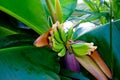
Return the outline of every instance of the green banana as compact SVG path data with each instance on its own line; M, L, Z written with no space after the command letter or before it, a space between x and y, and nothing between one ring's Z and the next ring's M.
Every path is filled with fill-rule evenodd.
M62 40L64 41L62 42L66 42L66 34L62 27L63 26L58 26L57 29L58 27L59 35L60 35Z
M59 57L63 57L66 53L66 48L64 47L58 54Z
M58 31L56 28L58 27L55 27L54 32L54 36L56 40L60 43L63 43L63 41L62 41Z
M67 40L71 39L73 32L73 27L72 27L68 30L67 35Z
M60 52L61 49L64 48L64 44L62 43L57 42L55 38L53 36L52 39L52 50L56 52Z
M64 42L68 41L67 40L65 31L62 29L62 24L61 24L58 22L57 22L52 26L52 30L50 32L50 37L48 37L49 43L49 44L51 47L53 51L58 52L58 56L62 57L63 56L64 56L66 52L66 48L64 44ZM70 29L69 34L70 38L71 36L73 31L72 30L74 29Z
M71 46L73 53L77 56L83 56L88 54L89 56L93 50L94 51L97 47L92 45L94 44L92 43L79 43L81 42L73 44Z

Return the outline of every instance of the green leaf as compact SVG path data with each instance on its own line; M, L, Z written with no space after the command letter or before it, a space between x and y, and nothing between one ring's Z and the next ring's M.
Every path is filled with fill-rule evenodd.
M75 41L78 37L83 35L87 32L95 28L96 27L90 27L89 29L89 26L87 26L83 27L77 28L73 34L72 39L73 40Z
M8 35L1 38L0 39L0 48L6 48L11 47L22 46L25 45L23 46L28 45L33 45L33 43L36 37L34 36L35 37L30 37L33 35L19 34L14 34L12 35Z
M108 12L98 12L100 13L96 12L92 12L81 10L77 10L75 11L80 13L78 14L86 14L87 17L84 16L86 15L82 15L78 17L79 21L76 23L79 24L85 22L91 22L96 24L96 22L94 21L99 19L103 25L104 24L108 21L109 21L109 16ZM97 24L101 24L99 22ZM73 18L74 18L74 17L73 16ZM84 17L86 18L83 18Z
M65 22L70 16L74 11L76 7L77 1L78 0L60 0L61 6L62 6L63 18L63 22Z
M70 70L62 69L61 71L61 75L72 78L79 80L90 80L82 75L82 74L71 71Z
M16 47L12 47L8 48L0 49L0 78L2 80L15 80L13 79L18 80L60 80L59 76L57 74L59 71L59 66L58 61L56 55L55 55L51 53L51 49L47 48L43 47L45 48L37 48L33 46L20 46Z
M34 47L32 48L35 49L33 48L40 50L42 50L43 49L43 51L41 51L41 52L45 54L42 54L45 55L46 53L46 57L48 53L48 55L52 55L50 56L55 59L56 58L57 58L57 56L55 57L54 53L55 54L50 48L46 48L47 47L42 48L35 48L34 46L33 45L34 39L36 37L32 37L31 39L32 34L30 37L30 35L22 34L14 34L16 35L11 35L1 38L0 39L0 50L4 49L5 51L9 51L5 49L9 49L10 47L10 49L15 48L15 51L17 46L19 48L20 46L23 50L24 48L24 46L29 46L27 47L32 46ZM19 53L21 53L22 49L20 52L18 50L18 54ZM54 68L50 66L53 70L54 69L56 68ZM45 48L46 50L45 49L45 53L44 53L44 49ZM49 64L50 64L49 61L47 61L48 63ZM55 69L58 71L60 69ZM57 60L53 61L54 63L56 61ZM30 49L33 51L34 53L34 50ZM48 60L46 58L44 60ZM26 51L25 51L26 53L28 52ZM42 56L42 55L40 56L41 58ZM52 60L51 58L50 62ZM0 54L2 53L1 51ZM45 61L40 61L43 62ZM52 64L54 65L55 63ZM22 47L23 45L23 49ZM47 64L46 62L45 64ZM13 50L14 52L14 49ZM48 57L49 59L49 56Z
M120 0L114 0L110 1L112 2L112 8L113 6L112 10L113 8L114 19L120 19L120 9L119 11L120 4Z
M60 70L60 66L58 62L58 58L57 56L50 48L46 47L41 48L37 48L34 46L33 45L32 47L35 36L34 38L32 35L20 34L14 34L16 35L11 35L4 37L0 38L0 71L0 79L3 80L15 80L13 79L22 80L60 80L58 74Z
M92 15L91 15L85 19L81 21L81 23L84 22L90 22L94 20L100 19L102 17L103 18L107 17L108 14L106 12L102 12L100 13L96 13ZM102 21L103 21L103 20L102 19ZM105 22L104 21L104 23L105 23Z
M73 80L69 78L64 76L60 76L61 78L61 80Z
M16 34L18 33L11 30L4 27L0 26L0 37L9 36L7 35Z
M113 80L116 79L120 79L120 71L119 73L120 69L120 52L119 54L120 50L120 41L119 43L120 39L120 35L119 37L120 33L120 29L119 24L120 26L120 20L116 20L118 21L113 22L112 29L113 27L112 32L113 30L112 34L113 36L112 41L113 39L112 46L113 44L112 49L113 53L111 55L110 44L110 28L109 30L110 26L109 28L110 24L109 23L100 27L98 27L91 31L87 32L87 33L80 36L75 40L83 40L89 42L94 42L96 46L97 45L98 46L98 50L100 54L104 60L107 65L108 65L111 70L113 74Z
M99 12L99 10L96 4L93 4L95 3L90 0L83 0L86 5L88 6L91 11L95 12Z
M35 1L31 0L11 0L13 1L5 0L0 0L0 10L1 10L6 13L10 15L19 20L30 27L38 33L41 34L47 31L50 27L48 25L47 18L44 10L43 5L42 5L40 0L33 0Z
M21 22L17 20L11 16L1 11L0 12L0 29L1 27L0 31L1 29L0 35L1 37L5 35L5 36L13 34L16 34L25 33L33 34L33 31L36 35L37 33L32 30L27 26L25 25ZM29 32L30 32L31 33L29 33Z
M110 20L109 19L108 15L109 16L108 14L104 16L102 16L98 13L107 12L109 13L109 8L104 4L104 0L95 0L97 1L93 0L94 1L88 0L83 0L86 5L87 5L90 10L91 11L97 13L97 15L94 15L88 19L88 20L92 19L93 16L93 19L98 19L100 20L101 24L104 24L109 21L106 20Z

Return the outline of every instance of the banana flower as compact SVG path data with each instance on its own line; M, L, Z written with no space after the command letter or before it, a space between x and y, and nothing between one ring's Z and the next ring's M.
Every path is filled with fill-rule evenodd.
M65 52L69 51L74 54L75 57L78 62L88 71L98 80L105 80L112 79L112 75L109 69L103 60L100 56L98 52L96 51L97 47L96 45L95 47L93 42L89 43L81 41L72 41L70 37L71 37L73 32L73 28L69 29L67 33L65 33L62 27L63 25L58 22L56 22L50 30L43 34L35 40L34 44L36 47L49 46L51 47L53 51L58 52L58 56L62 57L67 53Z

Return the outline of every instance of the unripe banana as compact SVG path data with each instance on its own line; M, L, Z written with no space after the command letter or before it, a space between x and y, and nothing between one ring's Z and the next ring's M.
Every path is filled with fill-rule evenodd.
M60 52L61 49L64 48L64 44L60 43L57 42L55 38L52 38L52 50L56 52Z
M59 57L63 57L66 53L66 48L64 47L58 54Z
M62 42L66 42L66 34L62 27L63 26L58 26L58 29L61 39L64 41Z
M53 45L52 50L56 52L60 52L62 49L63 48L65 47L61 44L57 45Z
M76 43L71 45L73 53L77 56L83 56L88 54L89 56L93 50L94 51L97 47L92 45L94 44L93 43Z
M63 43L63 41L62 41L58 31L57 28L56 30L57 26L54 30L54 36L56 40L60 43Z
M73 27L72 27L68 30L67 35L67 40L71 39L73 32Z

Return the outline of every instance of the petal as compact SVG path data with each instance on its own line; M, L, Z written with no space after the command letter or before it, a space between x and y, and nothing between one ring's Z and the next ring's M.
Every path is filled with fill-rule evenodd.
M48 39L51 29L45 33L41 35L35 40L34 44L36 47L40 47L47 46L49 43Z
M99 67L92 59L90 56L81 56L77 57L76 55L76 58L81 65L87 70L98 80L109 80L107 78Z
M100 56L97 51L94 51L90 56L96 63L105 74L108 78L112 79L112 75L109 69L103 60Z
M80 72L80 66L74 55L74 54L68 52L64 57L64 59L65 67L70 70L76 72Z

